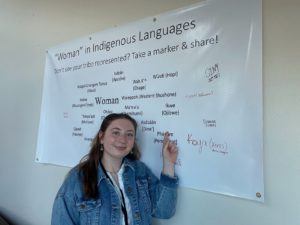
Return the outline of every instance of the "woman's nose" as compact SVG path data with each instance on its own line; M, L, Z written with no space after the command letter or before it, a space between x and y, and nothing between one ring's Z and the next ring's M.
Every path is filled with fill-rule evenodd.
M127 141L126 134L121 134L118 139L120 141L118 142L126 143Z

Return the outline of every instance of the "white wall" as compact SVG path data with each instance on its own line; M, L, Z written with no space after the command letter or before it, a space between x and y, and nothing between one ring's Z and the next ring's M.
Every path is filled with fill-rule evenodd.
M49 225L53 199L69 168L38 164L34 163L42 92L45 49L66 41L100 31L106 28L132 21L197 2L197 0L114 0L108 1L92 0L0 0L0 133L0 212L16 224L23 225ZM256 202L187 189L180 189L177 213L171 220L165 221L156 220L155 225L269 225L295 225L300 224L300 102L300 34L299 23L300 0L263 0L263 67L264 95L264 147L265 203L261 204Z

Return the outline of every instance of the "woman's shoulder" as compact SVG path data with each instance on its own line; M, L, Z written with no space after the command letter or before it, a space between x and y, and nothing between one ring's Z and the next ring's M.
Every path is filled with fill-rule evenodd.
M72 183L76 183L81 181L81 172L78 165L74 167L68 172L67 176L66 174L66 179L64 179L68 182Z
M77 166L76 166L70 170L67 174L64 181L59 190L58 195L62 196L65 195L72 195L72 196L76 193L81 192L81 187L82 179L80 173L79 167Z
M126 163L128 165L135 171L136 176L145 176L150 174L151 172L151 171L147 165L143 162L139 160L134 160L128 159Z
M135 160L126 158L125 161L125 165L126 165L133 168L134 170L138 170L142 169L142 170L147 168L146 164L143 162L139 160Z

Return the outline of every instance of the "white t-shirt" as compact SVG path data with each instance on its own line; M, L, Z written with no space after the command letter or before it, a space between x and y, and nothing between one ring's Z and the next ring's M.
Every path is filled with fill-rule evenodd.
M127 196L125 191L123 179L122 175L124 171L124 168L123 163L120 169L117 174L119 185L119 187L110 172L106 171L109 177L113 183L115 189L117 194L118 194L121 204L124 204L123 201L122 194L123 193L124 198L125 202L125 207L127 212L128 221L128 225L132 225L133 218L132 217L132 212L130 202ZM121 225L125 225L124 215L122 209L120 217L122 222L121 221ZM120 192L122 191L122 193ZM121 206L122 208L122 205Z

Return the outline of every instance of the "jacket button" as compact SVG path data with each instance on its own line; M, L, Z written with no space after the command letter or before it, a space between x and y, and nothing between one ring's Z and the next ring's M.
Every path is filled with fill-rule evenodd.
M135 213L134 216L136 219L140 219L140 214L139 213Z
M127 188L128 193L132 193L132 188L130 187Z

